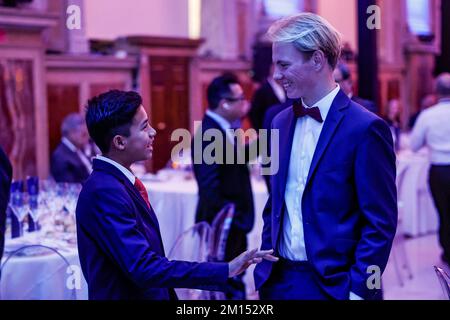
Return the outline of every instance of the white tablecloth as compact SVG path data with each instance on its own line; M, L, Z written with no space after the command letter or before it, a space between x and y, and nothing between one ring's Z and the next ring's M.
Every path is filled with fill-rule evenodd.
M398 154L397 159L397 173L405 169L404 177L398 187L399 215L401 215L402 225L403 232L407 235L412 236L418 236L436 232L438 228L438 215L429 189L428 180L428 173L430 165L427 154L424 150L418 153L413 153L409 151L404 151Z
M86 300L88 296L87 291L87 284L82 274L76 247L74 248L66 248L57 250L64 256L70 266L69 270L65 261L58 255L54 253L32 256L14 256L5 264L1 274L0 285L0 299L5 300L69 300L75 298L79 300ZM36 244L40 242L31 240L34 234L28 234L23 240L23 245ZM8 254L5 254L2 260L2 265L6 260ZM14 242L17 248L21 247L15 238ZM6 247L8 247L10 240L6 239ZM43 249L46 254L52 251ZM43 244L53 247L49 242ZM75 297L73 295L73 288L75 288Z

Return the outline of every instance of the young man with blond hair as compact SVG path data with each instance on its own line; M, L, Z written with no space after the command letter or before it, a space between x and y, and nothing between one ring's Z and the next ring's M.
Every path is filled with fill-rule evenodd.
M284 110L273 119L272 128L279 130L280 169L271 178L272 192L263 214L264 224L262 239L262 248L274 248L280 262L263 262L255 268L255 282L262 299L380 299L380 277L386 266L396 229L397 217L395 174L395 157L390 130L383 120L351 100L334 81L333 73L340 55L341 42L339 33L322 17L309 13L302 13L275 22L269 30L273 43L274 78L282 84L288 97L295 100L292 106Z

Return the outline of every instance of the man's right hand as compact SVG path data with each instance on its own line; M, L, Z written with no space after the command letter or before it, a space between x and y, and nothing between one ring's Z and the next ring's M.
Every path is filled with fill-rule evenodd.
M273 249L269 250L265 250L259 251L256 249L251 250L247 250L231 261L229 263L229 276L230 278L238 275L245 271L251 264L255 264L260 263L263 259L274 262L278 261L278 258L272 255Z

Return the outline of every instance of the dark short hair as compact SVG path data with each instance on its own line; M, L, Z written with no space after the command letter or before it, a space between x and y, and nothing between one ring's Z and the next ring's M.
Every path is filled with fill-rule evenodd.
M239 84L239 80L234 74L230 73L225 73L220 76L215 78L214 78L207 88L207 96L209 107L212 110L216 109L219 106L220 100L230 96L231 92L230 85L235 84Z
M104 154L109 152L112 139L117 135L130 136L130 128L133 119L138 109L142 104L142 98L138 93L131 91L126 92L117 90L112 90L99 95L89 100L86 109L86 122L90 136L102 152Z
M349 67L345 64L341 62L337 64L337 68L341 73L342 76L342 80L347 80L351 78L351 73Z

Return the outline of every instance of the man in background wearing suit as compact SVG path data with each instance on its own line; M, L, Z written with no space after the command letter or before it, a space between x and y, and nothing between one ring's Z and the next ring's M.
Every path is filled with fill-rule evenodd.
M82 115L74 113L69 115L63 120L61 128L62 137L61 142L52 154L51 161L51 173L56 182L83 183L87 178L92 170L91 162L84 153L84 151L89 142L89 137L85 122Z
M389 128L383 120L351 100L334 81L333 72L340 54L341 42L339 34L326 20L312 13L303 13L277 21L268 31L273 41L273 59L276 69L274 76L284 87L288 97L296 100L292 106L278 114L272 122L272 129L279 130L279 171L272 176L272 191L263 214L264 225L262 239L262 248L274 248L280 259L278 263L264 262L255 267L255 283L261 299L379 299L381 276L387 263L396 229L397 211L395 177L396 171L392 137Z
M88 102L86 120L90 136L103 153L94 160L92 173L84 184L78 200L76 213L78 245L81 267L88 284L89 299L150 299L161 300L176 299L174 288L196 288L217 290L226 284L229 277L233 277L244 271L250 264L260 262L262 258L277 260L270 255L271 251L261 252L254 250L243 253L229 263L200 263L177 261L169 261L165 256L157 218L150 204L147 192L142 182L134 176L130 168L133 163L150 159L153 152L153 143L156 132L150 125L141 97L137 93L114 90L93 98Z
M285 93L283 89L273 78L273 65L271 65L270 70L270 74L267 78L262 84L261 87L256 90L253 96L249 117L253 127L256 130L262 129L265 115L268 109L272 106L280 104L286 102L286 97Z
M337 66L333 73L335 81L340 85L341 89L350 99L366 108L368 110L374 113L379 112L374 102L355 96L353 92L353 82L351 77L351 73L348 67L344 62L339 62Z
M6 212L9 200L10 190L12 178L12 167L7 156L0 146L0 260L1 262L4 246L5 237L6 219Z
M196 141L201 141L194 137L191 147L194 173L199 189L199 198L196 216L196 221L206 221L211 223L222 208L228 203L233 203L235 207L235 214L226 246L225 260L229 261L238 253L247 249L247 234L252 230L254 222L254 213L253 198L250 179L250 174L246 163L241 164L235 163L226 163L228 146L231 146L237 155L239 142L229 130L234 121L244 116L248 111L248 103L244 97L242 88L235 76L231 74L227 74L215 78L209 85L207 89L207 95L209 106L203 119L201 130L196 131L196 136L205 134L208 130L215 129L221 133L221 139L219 143L223 152L219 163L206 163L202 157L204 151L213 142L203 139L201 148L195 146ZM241 278L234 279L235 289L229 289L233 292L227 295L232 299L245 299L245 286ZM195 160L200 157L200 164ZM196 150L202 154L196 155Z

